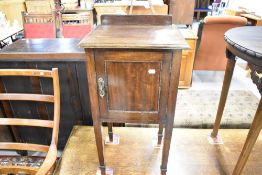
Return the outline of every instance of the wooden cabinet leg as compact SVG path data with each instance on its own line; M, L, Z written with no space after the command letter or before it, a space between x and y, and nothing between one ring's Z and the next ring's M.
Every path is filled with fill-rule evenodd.
M112 142L113 142L113 123L107 123L108 127L108 131L109 141Z
M179 80L180 72L180 68L182 55L182 51L175 51L173 55L171 71L169 72L172 72L170 79L169 94L167 104L167 112L165 124L164 142L162 156L161 173L164 174L167 170L167 166L169 154L170 147L172 135L173 128L174 122L175 111L177 96Z
M222 116L226 101L230 85L232 78L232 77L234 70L236 60L233 58L234 59L229 58L227 62L226 70L225 72L223 84L222 90L221 94L218 108L215 121L213 130L211 134L211 137L217 137L218 131L218 130L220 127L221 120Z
M159 126L158 136L158 140L157 144L160 145L161 145L162 140L163 136L163 127L164 127L162 123L160 123Z
M98 90L96 84L96 78L95 67L94 54L92 49L87 49L86 52L86 59L87 75L89 84L89 90L91 105L92 114L94 130L96 143L98 153L99 163L102 175L103 174L105 174L105 170L104 151L104 147L102 133L101 121L99 119L100 114L99 109L98 97L97 94Z
M250 129L245 143L241 153L239 157L238 161L235 167L232 175L240 175L246 163L249 156L256 141L259 135L262 128L262 101L260 98L260 102L258 107L253 121Z

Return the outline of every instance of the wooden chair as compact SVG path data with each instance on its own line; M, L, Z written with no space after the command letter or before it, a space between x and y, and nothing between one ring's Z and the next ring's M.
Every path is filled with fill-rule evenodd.
M63 25L62 29L63 37L66 38L82 38L91 31L92 31L93 23L93 16L91 12L90 13L74 14L62 14L62 25Z
M45 175L49 173L54 167L57 157L57 147L59 127L60 113L60 93L59 82L58 69L53 67L52 71L43 70L27 69L0 69L0 76L24 76L37 77L52 78L53 84L54 95L38 94L12 93L0 93L0 100L9 101L11 100L16 101L28 101L39 102L54 103L54 115L53 120L24 119L20 118L0 118L0 125L15 126L28 126L48 128L52 128L52 137L50 146L37 144L27 143L20 143L0 142L0 150L23 150L41 152L46 152L47 154L43 163L40 168L21 166L16 166L10 165L4 166L0 165L0 174L16 173L15 174L21 173L41 175Z
M23 26L24 30L24 34L25 38L56 38L56 28L55 13L47 14L30 14L23 12L22 11Z

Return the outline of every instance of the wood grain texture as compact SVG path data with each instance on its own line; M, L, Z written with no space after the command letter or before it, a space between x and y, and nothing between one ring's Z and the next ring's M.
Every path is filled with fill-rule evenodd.
M159 25L163 26L166 25L172 25L172 16L162 15L124 15L126 16L120 15L102 15L101 18L101 25L151 25L149 26L156 25L156 26Z
M158 62L112 62L108 61L105 66L106 66L107 79L108 87L108 110L125 111L158 111L159 106L158 102L159 96L160 74L161 64ZM148 71L152 70L154 73L150 74Z
M4 94L0 94L0 100L9 100L26 101L33 101L50 102L54 102L54 96L52 95L48 95L32 94L25 94L11 93L8 93Z
M24 119L8 118L1 118L0 125L8 125L25 126L35 126L42 127L53 128L54 122L52 121L43 120L31 119Z
M178 29L174 26L168 25L170 26L155 26L133 25L102 25L97 27L94 31L85 37L79 44L80 47L85 48L127 48L132 49L130 48L149 49L189 49L189 48L183 37L181 35Z
M54 39L22 39L7 47L6 47L0 51L0 61L12 61L16 60L25 61L40 61L40 62L44 60L47 61L47 60L52 61L50 60L57 61L84 61L84 49L83 49L76 47L80 40L78 39L61 38L59 38Z
M207 142L207 137L211 131L210 129L174 129L173 132L168 167L167 175L172 175L176 174L181 175L223 175L228 175L232 174L234 168L246 137L248 129L221 129L220 134L224 141L224 145L212 145ZM161 148L153 147L157 140L156 132L158 128L122 128L114 127L114 133L120 135L120 145L105 145L105 154L107 161L107 166L114 169L114 175L160 175ZM63 153L62 158L59 163L54 174L57 175L66 175L79 174L77 175L95 174L97 170L98 160L96 151L95 138L92 127L82 126L76 126L73 130L70 138ZM256 144L243 171L242 175L257 175L261 174L262 156L261 150L262 140L258 139ZM107 128L104 128L104 136L105 138Z
M15 143L1 142L0 145L0 149L5 150L28 150L33 151L44 152L48 152L49 148L49 146L40 145L36 144L22 143Z

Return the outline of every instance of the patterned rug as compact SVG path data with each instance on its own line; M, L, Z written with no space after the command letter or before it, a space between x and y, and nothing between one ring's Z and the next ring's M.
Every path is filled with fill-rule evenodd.
M212 128L214 123L218 106L221 91L213 91L207 90L208 91L193 90L179 90L178 94L178 98L176 110L175 121L174 123L175 127L196 128ZM231 90L229 92L221 123L221 128L249 128L255 114L259 101L259 100L252 92L239 90Z
M202 90L193 90L183 89L178 92L176 111L174 123L174 127L179 128L199 128L208 129L213 128L214 123L218 106L221 91L209 90L204 91ZM252 92L240 90L231 90L229 92L221 123L221 128L240 128L244 129L249 128L255 114L259 101L259 100ZM126 126L134 127L138 126L145 127L158 127L158 125L152 124L126 124Z

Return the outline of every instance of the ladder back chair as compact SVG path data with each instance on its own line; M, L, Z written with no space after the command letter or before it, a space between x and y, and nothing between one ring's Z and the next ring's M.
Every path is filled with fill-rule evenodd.
M6 165L0 165L0 174L16 173L14 174L23 173L41 175L45 175L49 173L54 167L57 157L57 148L59 127L60 113L60 91L59 82L58 69L54 67L51 71L47 70L25 69L0 69L0 76L15 76L47 78L52 78L53 82L53 95L41 94L17 93L0 93L0 101L26 101L39 102L54 103L54 113L53 120L26 119L18 118L0 118L0 125L13 126L26 126L37 127L48 128L52 129L52 137L50 146L30 143L18 143L4 142L0 142L0 150L19 150L28 151L43 152L47 153L43 163L39 168L22 166Z
M23 12L22 11L23 26L24 30L24 34L25 38L56 38L56 25L55 14L54 12L49 14L31 14Z

